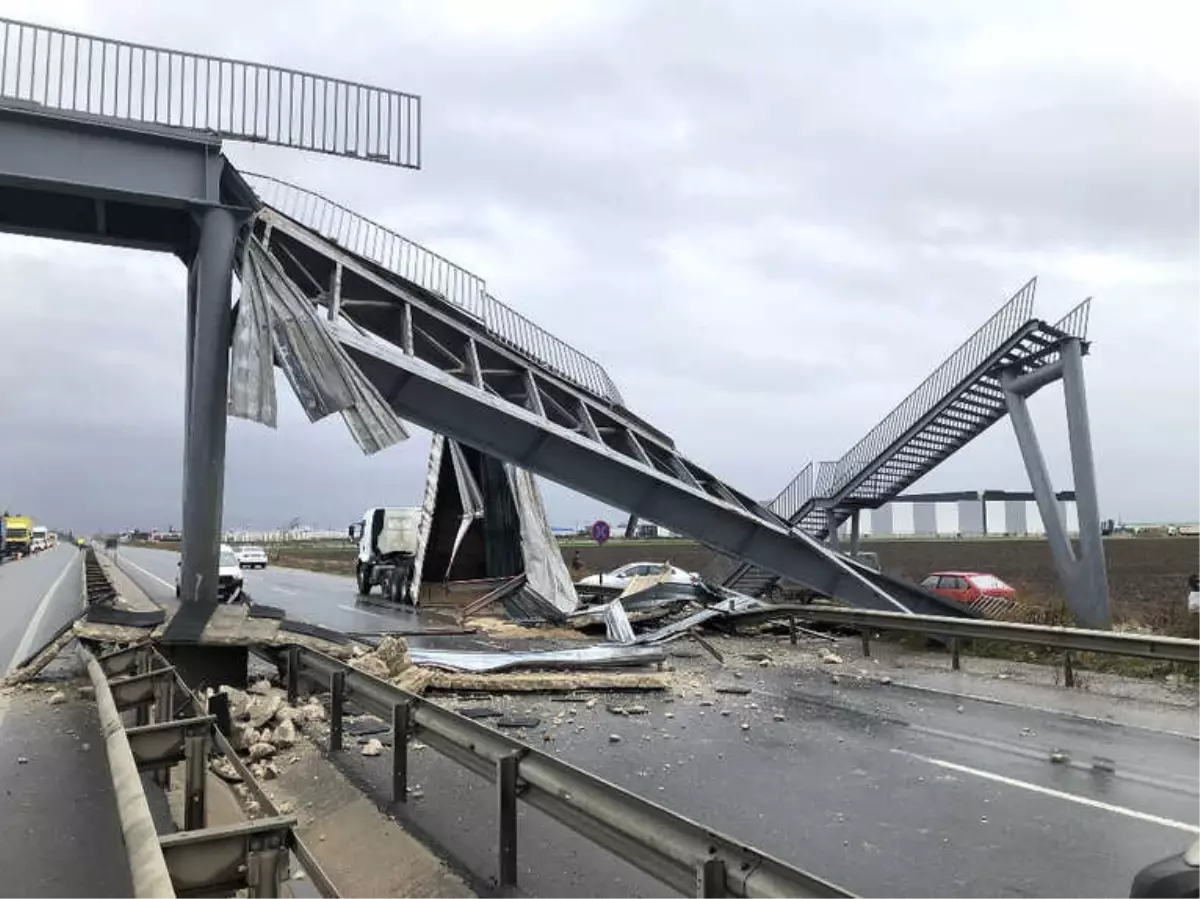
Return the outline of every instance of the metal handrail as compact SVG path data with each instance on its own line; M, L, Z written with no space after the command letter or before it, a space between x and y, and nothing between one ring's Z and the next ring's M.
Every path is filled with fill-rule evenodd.
M1192 664L1200 664L1200 641L1167 636L1125 633L1077 628L980 619L956 618L919 614L903 614L890 612L811 604L782 607L771 612L780 616L791 614L809 621L878 630L890 630L953 638L978 639L1027 644L1052 649L1118 655Z
M777 496L768 504L768 508L785 520L789 520L812 498L814 478L813 469L813 463L809 462Z
M755 896L846 896L840 887L739 842L503 734L306 647L292 648L298 663L297 675L327 686L335 676L344 678L345 699L383 720L394 720L396 706L407 706L410 730L427 746L486 779L496 781L499 762L508 758L515 761L516 797L685 895L703 886L698 895ZM404 751L398 736L394 751Z
M614 405L623 406L624 401L614 382L599 363L556 337L488 293L484 279L455 264L427 248L315 192L264 174L241 172L246 181L265 204L347 250L444 299L482 321L492 336L590 393Z
M284 146L409 168L421 167L419 96L281 67L132 43L0 17L0 100L39 104L47 108L162 126L208 131L226 138Z
M836 492L876 458L878 454L930 409L943 400L986 358L997 350L1013 332L1032 318L1037 277L1026 284L913 391L839 460L837 469L831 485L831 494Z

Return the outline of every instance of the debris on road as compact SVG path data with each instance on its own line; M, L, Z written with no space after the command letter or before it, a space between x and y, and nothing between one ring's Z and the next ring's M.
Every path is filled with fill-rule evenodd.
M66 694L61 690L56 690L49 696L48 703L51 705L59 705L65 703L67 700Z
M564 673L544 672L477 674L433 672L428 683L428 689L437 691L479 693L574 692L581 690L649 692L667 690L670 686L669 675L660 672L622 673L606 671Z
M370 738L362 748L361 755L371 757L378 756L382 753L383 747L382 742L376 738Z
M617 734L609 734L608 741L613 744L622 742L622 737Z
M1060 750L1056 750L1050 754L1050 761L1055 764L1064 764L1070 762L1070 756L1064 751Z
M820 654L820 659L823 664L839 664L843 663L843 658L838 654L827 649L823 649Z

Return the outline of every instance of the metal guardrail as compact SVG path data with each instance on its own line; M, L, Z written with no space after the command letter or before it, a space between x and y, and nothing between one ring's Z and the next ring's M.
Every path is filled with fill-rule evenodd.
M409 168L421 167L419 96L290 69L127 42L0 18L0 100L14 100L59 110L156 125L203 130L231 139L273 144Z
M355 254L436 295L482 322L493 337L580 387L614 405L625 405L617 386L600 363L561 340L489 294L484 279L455 264L436 253L319 194L266 175L242 171L242 175L265 205Z
M908 396L873 428L839 460L836 474L829 492L835 492L857 475L887 447L960 384L980 363L993 353L1023 324L1032 319L1037 277L1026 284L998 311L956 350Z
M149 643L139 643L95 657L80 647L95 689L107 746L135 896L219 895L245 889L249 896L279 896L290 871L289 852L301 864L321 897L337 897L339 892L310 850L295 832L296 817L281 814L219 729L212 699L207 711L173 666ZM207 825L207 771L210 754L214 748L233 768L259 804L263 817L223 826ZM183 830L160 837L147 809L141 774L154 773L165 783L165 772L183 762ZM119 714L135 710L138 724L127 728Z
M516 805L518 798L679 892L704 896L849 896L834 885L725 836L473 721L350 667L313 649L290 647L286 656L289 696L294 699L302 678L328 686L332 695L330 746L341 747L341 711L346 700L386 721L391 721L395 730L393 766L393 798L404 801L407 773L407 738L413 736L465 768L498 785L500 888L512 888L516 880Z
M819 605L798 605L779 610L780 615L790 615L813 622L844 625L862 629L887 630L963 639L979 639L1028 644L1056 650L1108 654L1200 665L1200 641L1165 636L1134 634L987 620L946 618L935 616L886 612Z

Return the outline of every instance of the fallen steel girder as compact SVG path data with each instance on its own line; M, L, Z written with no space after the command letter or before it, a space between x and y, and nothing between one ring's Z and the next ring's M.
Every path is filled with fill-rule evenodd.
M890 593L873 585L866 575L806 535L790 528L767 513L760 517L730 499L714 496L680 478L673 477L477 387L348 324L329 325L370 380L401 417L590 496L671 528L710 546L743 557L818 592L866 608L939 614L962 614L953 604L914 587L910 591L897 581Z

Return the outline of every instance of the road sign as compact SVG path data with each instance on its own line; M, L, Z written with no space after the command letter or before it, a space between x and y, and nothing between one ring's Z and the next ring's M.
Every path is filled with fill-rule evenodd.
M609 540L611 536L611 529L608 523L602 520L597 520L591 527L591 536L597 543L602 544Z

